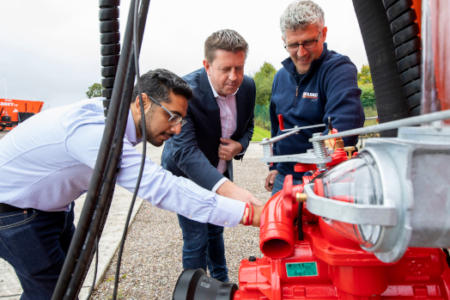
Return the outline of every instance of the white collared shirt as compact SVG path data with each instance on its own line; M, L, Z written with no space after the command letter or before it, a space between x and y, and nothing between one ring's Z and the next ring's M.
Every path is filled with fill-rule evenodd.
M46 211L59 211L66 210L68 205L87 190L97 157L105 126L102 102L98 99L91 99L60 107L43 111L23 122L0 140L0 202L22 208L33 208ZM188 179L174 176L147 158L138 195L158 207L172 211L197 221L224 226L236 226L240 221L244 212L245 203L221 196L200 187ZM136 129L130 112L129 114L123 145L123 151L117 183L133 193L142 155L133 148L139 141L136 137Z

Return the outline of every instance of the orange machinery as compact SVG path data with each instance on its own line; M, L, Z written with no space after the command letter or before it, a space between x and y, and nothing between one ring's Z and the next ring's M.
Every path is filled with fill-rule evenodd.
M28 100L6 99L0 99L0 131L4 130L8 131L10 130L31 116L41 111L44 102L40 101Z

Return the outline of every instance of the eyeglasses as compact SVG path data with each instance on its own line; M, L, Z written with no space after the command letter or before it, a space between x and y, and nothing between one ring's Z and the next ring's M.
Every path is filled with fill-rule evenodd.
M319 32L319 34L317 38L315 39L307 40L302 43L294 43L286 45L284 45L285 49L289 51L290 52L297 52L300 46L303 46L304 49L308 51L313 50L317 44L317 43L320 39L320 34L321 36L322 32Z
M169 116L169 117L168 121L171 127L177 126L180 123L182 127L186 122L186 121L182 116L177 113L174 113L169 110L158 101L150 96L148 94L148 96L152 102L161 107Z

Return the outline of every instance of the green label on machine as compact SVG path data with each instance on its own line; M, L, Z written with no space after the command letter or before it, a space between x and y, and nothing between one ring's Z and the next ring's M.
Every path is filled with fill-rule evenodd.
M286 263L286 269L288 278L289 277L295 277L312 276L316 276L318 275L317 266L316 262L302 262L300 263Z

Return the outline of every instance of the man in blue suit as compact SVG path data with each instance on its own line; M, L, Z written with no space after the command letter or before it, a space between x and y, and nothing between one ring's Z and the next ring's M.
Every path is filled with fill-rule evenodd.
M215 32L206 39L204 48L205 54L204 67L189 74L184 77L193 90L193 96L189 104L185 123L180 134L167 141L162 156L162 166L176 175L187 177L203 187L225 196L259 205L262 204L250 192L232 183L233 176L232 159L242 159L252 137L254 124L255 86L253 79L244 75L244 65L249 45L240 34L233 30L226 29ZM229 281L224 250L223 227L192 221L178 214L179 223L183 234L183 269L208 268L212 277L222 281Z

